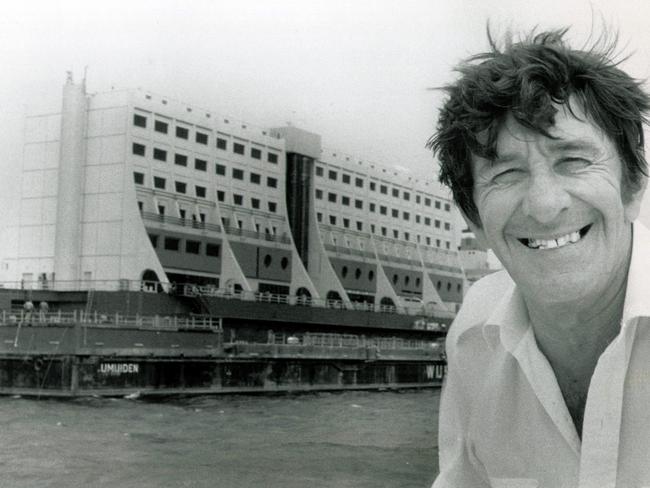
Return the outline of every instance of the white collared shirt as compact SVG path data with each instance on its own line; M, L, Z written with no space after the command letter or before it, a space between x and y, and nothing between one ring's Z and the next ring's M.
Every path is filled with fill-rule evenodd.
M439 437L440 473L432 488L500 487L505 488L650 488L650 292L645 292L650 276L650 231L635 222L632 252L621 331L600 357L590 383L584 418L581 442L551 367L544 355L539 351L522 297L507 273L500 272L487 276L471 288L447 338L448 374L441 400Z

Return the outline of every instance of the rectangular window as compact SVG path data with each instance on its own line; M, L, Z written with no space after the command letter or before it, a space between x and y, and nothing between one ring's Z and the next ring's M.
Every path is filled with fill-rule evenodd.
M424 205L430 207L431 205L431 199L427 197L425 197L424 203L426 204Z
M277 179L273 177L267 177L267 186L272 188L276 188L277 186Z
M342 182L346 184L350 184L351 178L349 174L344 174L346 173L342 174Z
M420 204L421 202L421 197L420 195L416 195L416 204Z
M430 246L431 244L431 238L430 236L426 236L425 241L426 241L426 245Z
M188 129L183 127L177 126L175 129L175 133L177 138L186 139L186 141L189 137L189 131Z
M387 207L382 205L380 205L380 214L383 215L387 215Z
M445 211L450 211L450 205L449 203L445 203L444 208Z
M338 177L337 171L329 170L328 174L328 178L331 180L336 181Z
M411 220L410 219L410 213L408 212L403 212L403 219L407 221Z
M424 222L426 226L430 226L431 224L431 218L429 217L425 217L424 220Z
M197 131L195 135L195 141L200 144L207 145L208 143L208 135L204 133L200 132Z
M316 199L322 199L323 197L323 191L320 189L316 189L315 191L315 195Z
M243 204L243 196L239 194L233 194L233 201L235 205L242 206Z
M166 134L168 133L168 123L157 120L155 120L154 125L154 131Z
M421 216L418 214L416 214L415 217L415 222L418 224L422 223L421 222Z
M358 178L355 178L355 186L361 188L363 187L363 180L364 179L356 177Z
M158 243L158 235L150 234L149 233L149 238L151 243L154 248L156 248Z
M132 145L132 152L134 155L145 156L146 149L144 144L134 143Z
M336 203L337 199L337 195L334 193L330 193L332 192L328 193L328 201L334 203Z
M169 237L165 237L164 242L164 248L165 250L174 251L178 251L180 246L180 239L176 238Z
M399 190L397 188L393 188L392 191L392 196L398 198L399 196Z
M440 209L441 207L441 202L436 200L435 203L435 207L436 209Z
M324 173L324 171L323 167L319 166L316 166L316 175L322 177Z
M403 199L407 201L410 201L410 193L405 191L403 193Z
M135 172L133 173L134 179L134 183L137 184L141 185L144 184L144 174L139 172Z
M332 215L330 215L329 218L330 225L336 225L336 216Z
M220 255L220 245L218 244L210 243L206 243L206 250L205 254L208 256L215 257L219 257Z
M387 228L383 226L381 228L381 235L385 237L386 235L387 237Z
M448 249L449 251L451 244L449 241L445 241L445 245L446 249Z
M225 200L225 192L221 190L217 190L217 200L220 202L224 202Z
M371 203L370 202L369 207L370 212L375 212L376 210L376 205L375 203Z
M347 218L343 218L343 225L345 228L349 228L350 224L350 220Z
M358 199L355 199L355 208L359 209L363 209L363 201Z
M357 231L363 231L363 222L359 221L356 221L356 225Z
M227 148L227 140L222 138L219 138L219 136L216 140L216 147L221 150L226 150Z
M177 181L175 181L175 188L176 192L184 194L186 193L186 183Z
M321 212L318 212L317 215L317 221L320 223L322 223L323 215Z
M139 211L142 212L144 207L144 203L141 201L139 201L137 202Z
M404 232L404 238L406 241L410 241L410 233L408 232Z
M254 184L261 184L261 177L259 174L251 172L250 175L250 182Z
M376 191L376 183L374 182L370 182L369 185L369 189L372 191Z
M445 222L444 225L444 229L448 231L451 230L451 227L449 222Z
M380 185L380 193L382 194L386 194L388 193L388 189L386 185Z
M267 161L270 163L277 164L278 162L278 155L274 153L270 152L268 152L267 157Z
M160 216L164 216L166 210L164 205L158 205L158 213Z
M186 253L192 254L196 254L196 255L200 254L200 243L199 241L187 240L186 243L185 249Z
M268 204L268 211L272 213L276 213L277 209L277 203L275 202L269 201Z
M440 239L436 239L436 247L441 247L441 243Z
M374 235L376 229L375 224L371 224L371 231Z
M244 178L244 171L240 169L236 168L233 168L232 171L232 176L234 179L243 180Z
M154 187L158 189L162 189L164 190L166 185L166 181L165 178L159 177L154 177Z
M262 155L262 153L260 149L256 148L252 147L254 148L251 148L251 158L260 160Z
M147 124L147 119L144 115L134 114L133 121L133 125L139 127L146 128Z
M399 213L398 209L394 209L394 207L391 211L391 214L393 218L397 218L399 217Z
M174 163L177 165L186 167L187 165L188 158L186 155L175 153L174 158Z
M154 148L153 153L153 158L160 161L166 161L167 159L167 151L158 148Z
M205 198L207 193L206 187L196 185L195 188L196 197L201 198Z
M260 199L256 198L251 198L251 207L254 209L259 209L260 207Z
M397 229L393 229L393 237L396 239L400 238L399 237L399 231Z
M350 198L346 196L342 196L342 197L341 201L343 205L348 206L350 205Z
M226 168L224 165L220 164L217 163L215 166L215 171L217 175L220 175L225 176L226 174Z
M440 228L441 222L439 219L435 219L435 228Z
M245 146L242 144L238 143L234 143L233 147L233 151L235 154L239 154L241 155L245 154Z
M208 161L196 158L195 157L195 162L194 166L196 170L203 171L207 171L207 162Z

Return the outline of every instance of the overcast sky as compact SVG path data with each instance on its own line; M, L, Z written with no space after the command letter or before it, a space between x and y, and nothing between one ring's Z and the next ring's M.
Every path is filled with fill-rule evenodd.
M598 31L603 20L620 32L620 46L635 54L624 66L632 75L646 79L650 71L650 37L648 26L650 8L645 1L589 1L572 0L500 1L459 0L437 1L330 0L319 2L303 0L123 1L97 2L85 1L10 2L4 5L0 21L0 155L1 193L11 199L21 160L20 140L24 114L59 110L61 89L68 69L79 79L87 65L87 87L90 92L140 87L258 126L276 126L288 123L321 134L324 146L382 164L407 168L417 174L434 173L433 159L424 146L433 129L441 95L428 89L453 80L451 69L462 57L486 49L485 29L488 18L495 32L525 31L538 24L542 28L570 25L577 45L585 41L594 24Z

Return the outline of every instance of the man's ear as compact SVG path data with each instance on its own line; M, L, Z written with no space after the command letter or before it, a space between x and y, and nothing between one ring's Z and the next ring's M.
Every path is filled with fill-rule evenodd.
M485 250L489 249L487 242L486 236L480 221L480 219L478 223L474 223L465 213L461 211L461 214L467 225L474 235L479 245ZM478 215L476 219L479 219Z
M628 222L632 222L639 216L643 200L647 186L648 182L648 178L643 175L641 182L640 188L636 193L631 196L627 204L625 204L625 217Z

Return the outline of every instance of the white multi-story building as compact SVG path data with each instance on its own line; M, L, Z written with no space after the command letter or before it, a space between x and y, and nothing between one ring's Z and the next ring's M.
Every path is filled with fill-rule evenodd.
M414 302L436 309L455 310L462 299L465 280L455 247L451 201L436 193L437 184L322 147L319 136L294 127L263 129L232 121L211 112L138 90L87 94L84 83L75 84L70 77L64 87L61 113L30 116L26 121L19 223L10 234L17 237L1 257L3 279L31 286L64 288L125 286L134 281L207 285L233 292L246 291L385 305L405 306Z

